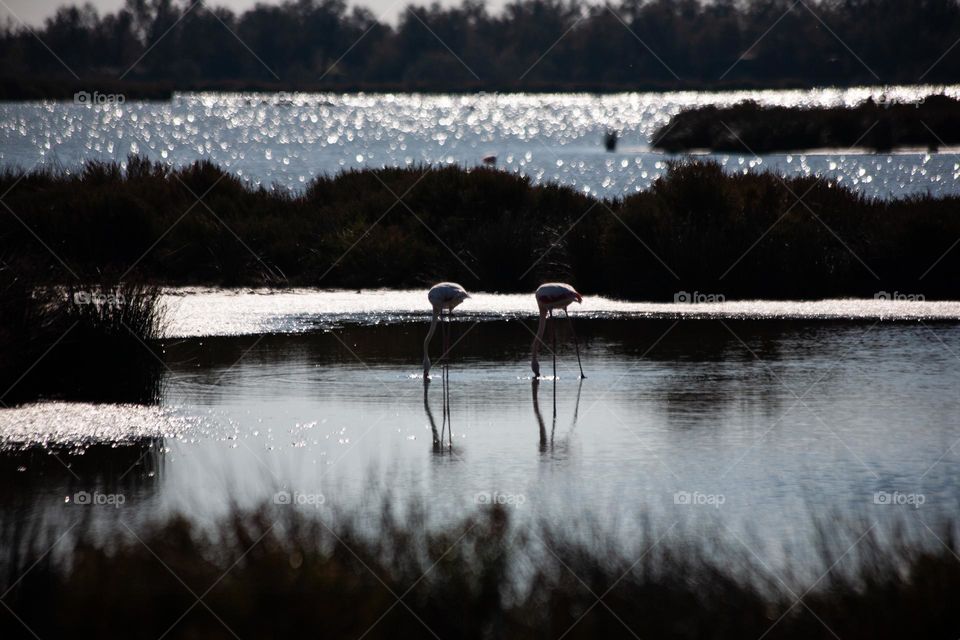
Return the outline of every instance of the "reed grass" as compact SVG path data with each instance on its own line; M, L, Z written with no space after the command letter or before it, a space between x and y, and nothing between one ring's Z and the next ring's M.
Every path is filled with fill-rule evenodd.
M383 519L372 526L348 515L337 517L271 505L255 510L238 509L211 528L202 528L179 516L155 519L152 524L115 523L112 529L81 522L58 553L46 553L56 531L43 535L5 519L0 529L6 551L0 587L11 589L3 601L17 616L0 613L0 630L5 638L31 637L27 629L41 637L157 638L298 637L359 638L436 637L479 638L806 638L954 638L960 628L960 613L953 604L960 593L958 546L949 526L938 532L944 544L920 545L902 530L883 537L875 528L852 545L864 523L838 518L822 528L821 552L810 578L798 579L790 568L774 571L747 548L733 541L709 545L682 538L658 538L648 529L628 551L601 534L577 537L561 525L543 521L516 527L507 509L479 510L439 530L424 527L422 510L396 517L385 504Z
M164 319L159 287L135 283L72 283L66 286L39 285L8 270L0 271L3 280L0 313L0 350L4 355L0 368L0 401L8 405L43 397L54 398L113 401L152 402L157 396L164 368L153 342L161 335Z

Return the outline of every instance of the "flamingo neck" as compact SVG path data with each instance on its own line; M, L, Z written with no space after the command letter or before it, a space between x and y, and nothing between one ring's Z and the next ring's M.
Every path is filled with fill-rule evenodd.
M540 310L540 317L537 332L532 345L532 356L531 365L532 369L536 375L539 375L539 369L538 354L540 345L542 341L542 337L545 330L547 314L547 308L541 305Z
M440 311L438 307L435 307L430 327L424 341L423 351L424 353L424 371L425 375L428 373L431 365L429 357L429 344L435 332L439 317Z

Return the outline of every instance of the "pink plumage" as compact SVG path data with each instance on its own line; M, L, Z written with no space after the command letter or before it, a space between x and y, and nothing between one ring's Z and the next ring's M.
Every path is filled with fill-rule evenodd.
M543 337L548 316L553 319L553 309L562 309L569 323L569 317L567 313L567 307L574 302L582 303L582 296L571 285L564 283L544 283L536 290L535 295L539 310L540 317L537 332L533 342L532 349L531 367L534 374L539 377L540 371L538 356L540 346L543 342ZM571 321L570 325L574 340L581 377L585 377L580 363L579 346Z
M535 296L539 307L549 309L565 308L574 302L582 303L582 296L571 285L564 283L545 283L536 290Z
M449 282L443 282L435 285L428 291L428 299L434 309L452 310L470 296L460 284Z
M446 310L449 322L451 311L470 296L460 284L449 282L443 282L435 285L429 290L427 298L432 307L433 313L431 324L424 342L423 364L425 381L428 377L431 366L429 356L429 344L435 332L441 314Z

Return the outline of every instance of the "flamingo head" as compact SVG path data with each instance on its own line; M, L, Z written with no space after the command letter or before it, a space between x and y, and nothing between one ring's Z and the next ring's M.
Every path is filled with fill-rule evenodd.
M573 294L577 303L582 303L582 295L575 291L574 290Z

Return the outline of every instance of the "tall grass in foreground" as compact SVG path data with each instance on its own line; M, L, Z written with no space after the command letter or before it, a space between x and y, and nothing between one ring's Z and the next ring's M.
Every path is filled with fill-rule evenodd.
M511 526L507 510L481 510L440 531L427 531L418 513L401 518L385 515L372 536L368 527L348 518L331 523L293 508L272 506L255 511L234 513L212 531L198 529L178 516L150 524L116 523L111 535L82 522L55 553L46 553L56 534L43 535L7 518L0 525L4 552L0 583L9 611L0 611L0 633L4 638L39 637L144 638L362 638L772 638L801 639L956 638L960 628L960 566L957 541L942 530L943 546L914 547L904 533L882 542L878 530L850 522L850 529L824 528L818 580L776 574L742 545L643 536L632 550L620 551L600 534L588 541L545 521L525 527Z
M425 166L356 170L314 178L302 192L254 187L207 161L176 169L133 156L124 164L88 163L77 174L39 170L0 173L0 192L12 188L5 200L21 219L0 215L0 257L34 278L61 284L73 278L32 235L42 238L81 279L97 279L101 273L130 271L144 281L166 284L297 285L328 287L416 287L440 280L458 280L472 291L530 291L545 280L564 279L586 293L669 301L680 291L721 294L729 298L812 298L873 295L882 291L960 299L960 251L950 249L960 235L960 197L921 196L885 201L868 199L832 182L812 177L783 177L769 173L732 174L713 163L679 162L647 190L621 199L602 200L556 184L533 185L527 177L493 169Z
M158 287L133 283L56 286L39 286L6 270L0 270L0 352L4 353L0 367L0 401L7 405L41 396L88 400L149 402L157 397L163 366L149 343L159 337L163 322Z

